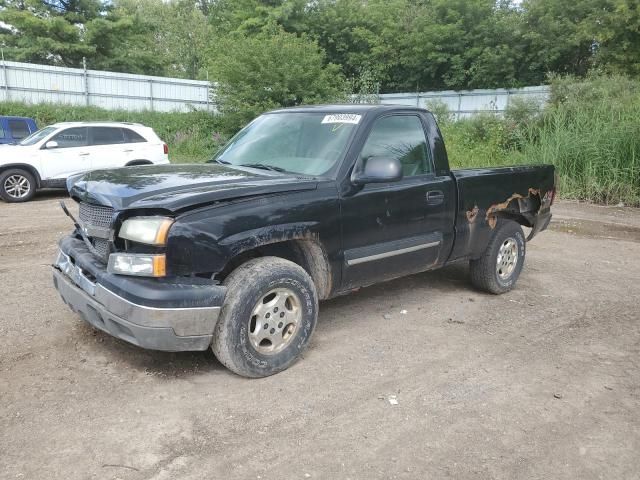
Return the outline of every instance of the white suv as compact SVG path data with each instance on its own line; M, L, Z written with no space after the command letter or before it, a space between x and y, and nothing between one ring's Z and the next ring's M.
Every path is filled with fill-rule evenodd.
M151 128L132 123L98 122L55 123L32 134L16 145L0 145L0 197L7 202L24 202L30 200L38 188L65 188L67 177L87 170L106 169L126 166L169 163L168 154L168 147Z

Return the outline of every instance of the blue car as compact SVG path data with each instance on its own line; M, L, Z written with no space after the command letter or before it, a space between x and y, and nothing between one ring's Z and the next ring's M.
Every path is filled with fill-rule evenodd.
M16 143L30 135L32 133L38 130L36 123L33 119L24 117L0 116L0 144L9 144Z

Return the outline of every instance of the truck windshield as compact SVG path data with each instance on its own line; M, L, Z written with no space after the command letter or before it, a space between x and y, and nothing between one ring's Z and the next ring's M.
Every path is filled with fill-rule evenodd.
M30 146L35 144L57 129L54 127L46 127L33 133L27 137L22 140L18 145L26 146Z
M342 156L353 131L361 119L360 115L348 113L329 114L323 113L268 113L260 116L235 135L229 142L212 160L237 166L249 166L277 171L283 171L312 176L321 176L327 174L337 163Z

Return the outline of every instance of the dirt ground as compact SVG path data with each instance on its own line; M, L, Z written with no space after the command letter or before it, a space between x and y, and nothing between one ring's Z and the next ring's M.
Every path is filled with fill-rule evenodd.
M43 194L30 204L16 205L0 204L0 460L0 478L5 479L426 479L562 479L640 479L640 211L558 202L552 227L529 244L525 269L515 290L503 296L482 295L469 287L467 266L457 266L394 281L321 304L318 329L304 358L288 371L266 379L248 380L225 371L210 352L173 354L141 350L92 329L64 306L52 285L49 265L56 251L56 240L72 227L57 205L58 194Z

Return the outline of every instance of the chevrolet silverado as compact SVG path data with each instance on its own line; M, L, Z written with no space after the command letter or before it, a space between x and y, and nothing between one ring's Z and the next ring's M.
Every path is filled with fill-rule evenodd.
M94 171L68 179L69 194L80 205L77 219L62 205L75 224L74 232L61 239L53 273L54 284L66 304L94 327L141 347L166 351L211 350L232 372L249 377L262 377L285 370L299 357L311 339L318 316L318 302L368 285L461 262L469 262L471 283L480 290L496 294L512 290L524 266L526 242L549 225L556 186L553 165L450 170L444 142L432 113L420 108L379 105L331 105L283 109L261 115L233 137L207 164L135 167ZM530 229L526 239L522 227Z

